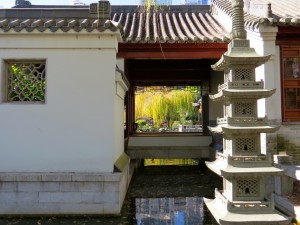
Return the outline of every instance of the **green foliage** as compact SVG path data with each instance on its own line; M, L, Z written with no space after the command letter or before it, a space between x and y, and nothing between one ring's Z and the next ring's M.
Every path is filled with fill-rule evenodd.
M190 112L185 118L186 121L193 121L193 125L197 124L198 118L198 110L197 112L196 108ZM184 124L188 125L185 123L184 123Z
M174 129L178 128L178 126L180 123L180 121L174 121L172 124L172 129Z
M197 110L192 106L192 102L194 102L197 100L197 96L193 93L189 91L181 90L173 90L169 92L156 91L154 92L149 91L136 95L135 102L136 108L135 115L136 113L136 118L147 117L153 118L154 126L155 128L159 128L164 121L166 121L168 126L173 126L174 121L179 121L179 123L186 124L186 120L187 116L197 114ZM192 123L197 121L197 116Z
M149 12L150 11L152 7L156 6L156 4L155 0L145 0L145 4L147 12Z
M44 72L45 68L45 64L25 64L19 63L21 64L13 63L15 64L10 64L8 70L9 70L8 85L8 97L7 95L9 101L45 101L45 94L46 82L43 76L41 76Z
M136 120L136 123L139 125L137 126L142 126L146 125L146 120L139 119L141 120Z
M185 125L193 125L194 123L194 122L190 120L186 120L184 124Z
M160 10L162 10L163 6L157 3L156 4L156 0L145 0L145 7L147 12L151 12L152 11L156 12ZM167 1L167 5L169 5L169 0Z

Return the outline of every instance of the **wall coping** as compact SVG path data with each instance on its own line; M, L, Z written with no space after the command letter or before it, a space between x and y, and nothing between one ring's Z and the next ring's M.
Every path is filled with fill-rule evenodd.
M122 175L122 173L76 173L53 173L26 173L28 172L13 173L3 172L5 173L0 173L0 182L56 182L60 181L65 182L117 182L121 181Z

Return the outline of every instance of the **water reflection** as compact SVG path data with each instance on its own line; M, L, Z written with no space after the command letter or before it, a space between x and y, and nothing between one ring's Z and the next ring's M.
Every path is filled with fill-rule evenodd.
M144 198L138 198L135 200L136 208L136 217L137 225L202 225L204 219L203 198L199 197L179 197L177 198L152 198L148 199Z
M144 166L161 166L180 165L184 166L191 165L199 165L199 161L196 159L144 159Z
M89 216L85 215L77 217L58 217L54 216L46 217L0 217L0 225L31 225L35 224L46 225L95 225L99 224L104 225L218 225L213 218L203 202L202 196L209 198L214 198L214 190L216 187L220 189L222 184L222 179L203 166L167 166L146 166L137 170L133 178L122 209L121 216L115 217Z

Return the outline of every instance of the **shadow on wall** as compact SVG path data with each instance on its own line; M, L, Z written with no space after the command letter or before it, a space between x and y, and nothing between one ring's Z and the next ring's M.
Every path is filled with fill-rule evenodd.
M295 164L300 164L300 145L295 144L297 143L292 143L290 139L285 138L282 134L278 134L277 145L278 152L286 152L286 154L293 157L293 160Z

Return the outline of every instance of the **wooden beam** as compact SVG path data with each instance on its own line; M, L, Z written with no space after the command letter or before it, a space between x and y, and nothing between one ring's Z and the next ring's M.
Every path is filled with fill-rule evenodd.
M300 33L300 27L283 26L279 26L276 40L276 45L299 45Z
M132 59L136 58L155 59L188 59L219 59L227 50L227 43L195 43L173 44L147 44L149 43L141 44L135 44L119 43L119 51L116 57L128 59L132 58Z
M159 83L178 83L182 84L184 82L188 83L189 82L199 83L200 80L209 80L210 70L211 60L203 59L173 59L161 60L155 59L151 60L145 59L126 59L126 63L128 71L127 75L130 81L134 83L148 82Z

